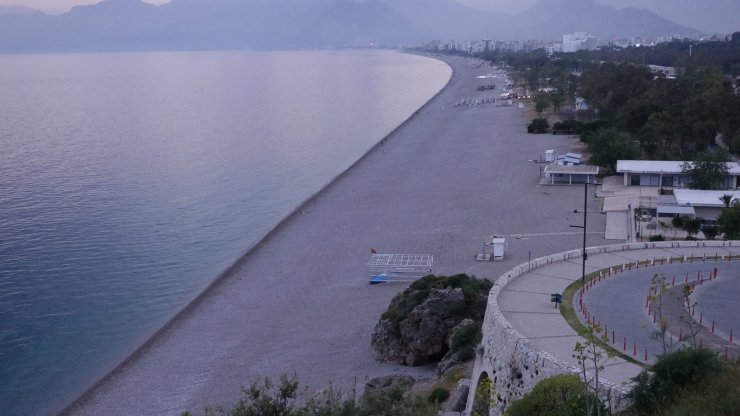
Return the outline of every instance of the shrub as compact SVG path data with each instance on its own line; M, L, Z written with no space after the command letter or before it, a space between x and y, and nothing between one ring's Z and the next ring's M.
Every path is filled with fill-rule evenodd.
M659 235L652 235L648 238L650 242L665 241L665 239L663 235L661 234L657 234Z
M553 132L560 132L570 134L577 133L581 128L583 124L580 121L568 119L558 122L554 123L553 128Z
M703 391L710 382L727 373L728 368L714 353L706 349L686 349L663 355L650 367L651 373L644 372L632 380L636 383L629 396L633 401L633 408L639 414L653 414L657 411L673 405L680 397L686 397L686 393L690 391Z
M674 216L671 222L674 227L678 228L682 228L684 223L683 218L679 216L676 216L675 218Z
M540 134L545 133L549 127L549 123L548 123L547 119L541 118L535 118L527 127L527 132L530 133Z
M475 349L482 339L482 322L477 321L463 327L454 333L452 338L450 341L450 351L455 354L456 354L458 361L466 361L475 357Z
M584 414L586 405L585 388L579 377L573 374L559 375L540 381L529 394L512 404L507 410L505 416L572 416Z
M382 314L382 319L388 319L396 331L401 321L409 316L412 310L426 300L433 289L461 288L465 299L465 310L460 312L463 316L476 320L482 320L485 313L488 292L493 285L490 281L469 276L464 273L450 276L444 276L428 275L416 281L408 288L394 298L386 312Z
M437 387L429 394L428 401L431 403L435 403L437 404L445 402L449 398L450 392L446 388L442 387Z

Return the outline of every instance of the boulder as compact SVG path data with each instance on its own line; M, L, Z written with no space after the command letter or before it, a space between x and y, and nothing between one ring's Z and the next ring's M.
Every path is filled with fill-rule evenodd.
M465 297L461 288L446 288L444 289L432 289L426 299L420 304L412 309L406 318L400 320L397 325L388 319L381 319L376 326L372 338L372 350L375 357L379 361L396 363L413 366L425 365L437 361L449 351L449 342L453 329L458 326L464 318L463 314L465 310Z

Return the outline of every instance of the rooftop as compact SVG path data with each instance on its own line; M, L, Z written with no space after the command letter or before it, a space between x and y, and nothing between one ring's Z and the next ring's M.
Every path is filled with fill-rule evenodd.
M599 166L583 165L562 165L550 164L545 167L544 172L552 174L575 174L582 175L586 174L591 175L597 175L599 171Z
M666 173L677 174L682 172L682 166L687 161L666 161L644 160L619 160L617 163L617 173L623 173L627 172L636 173ZM734 175L740 175L740 164L733 162L727 162L729 170L729 174Z
M726 191L680 189L674 189L674 195L678 205L691 206L718 207L722 207L724 205L720 198L725 194L732 195L734 199L740 199L740 191Z

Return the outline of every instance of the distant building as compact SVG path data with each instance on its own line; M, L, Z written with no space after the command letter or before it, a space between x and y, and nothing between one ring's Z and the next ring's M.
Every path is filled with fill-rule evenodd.
M678 71L676 67L670 67L654 65L648 65L648 67L652 73L658 76L662 75L669 79L675 79Z
M731 196L733 201L740 199L740 191L718 191L675 189L673 195L662 196L657 207L657 216L662 217L685 216L699 218L711 224L718 218L724 207L724 203L721 198L725 195Z
M687 162L681 161L628 160L619 160L617 163L617 173L623 175L624 181L624 186L646 186L668 188L673 189L688 188L688 179L683 173L682 165ZM729 169L728 175L723 181L721 185L722 189L729 190L737 189L738 181L738 176L740 176L740 164L733 162L726 162Z
M548 55L552 55L555 53L559 53L563 52L563 43L561 42L556 42L549 45L545 48Z
M598 45L598 39L594 36L586 32L577 32L573 34L564 34L562 43L563 47L563 52L570 53L582 50L595 50Z

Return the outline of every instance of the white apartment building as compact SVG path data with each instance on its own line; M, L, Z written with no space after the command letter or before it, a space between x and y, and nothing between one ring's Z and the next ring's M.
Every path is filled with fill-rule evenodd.
M579 50L595 50L598 45L598 39L594 36L586 32L577 32L572 34L564 34L562 44L563 52L575 52Z

